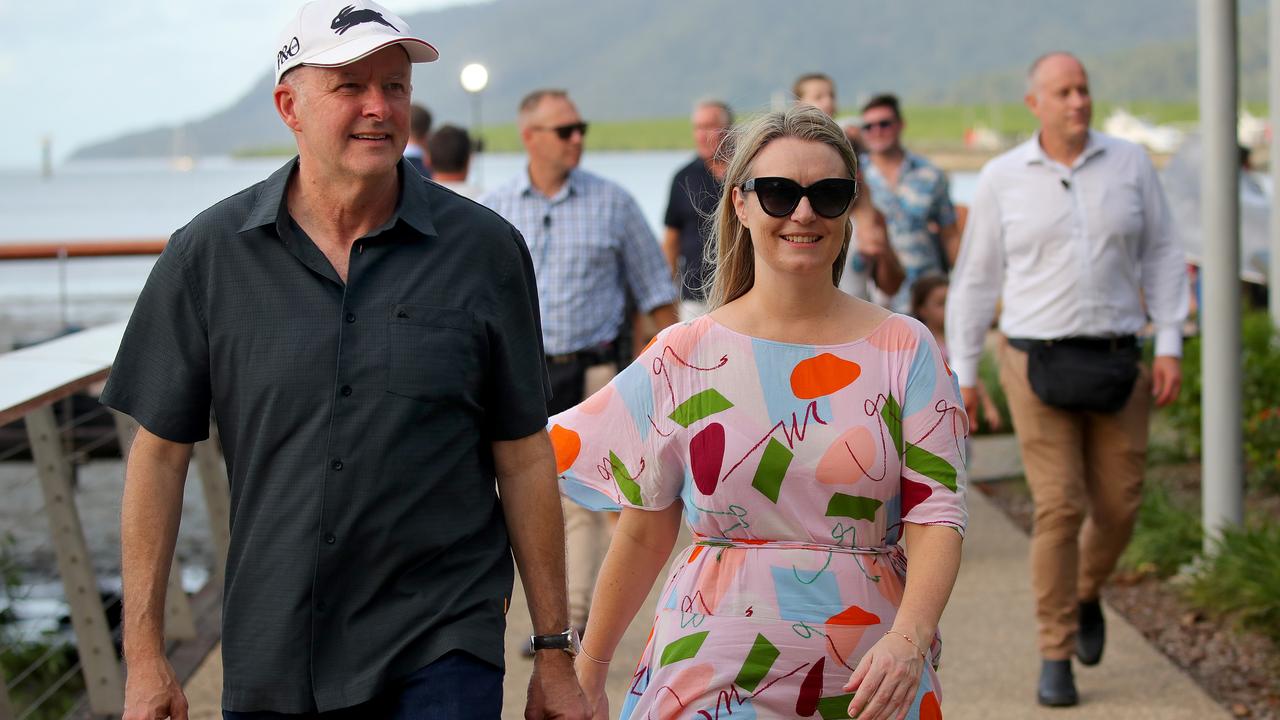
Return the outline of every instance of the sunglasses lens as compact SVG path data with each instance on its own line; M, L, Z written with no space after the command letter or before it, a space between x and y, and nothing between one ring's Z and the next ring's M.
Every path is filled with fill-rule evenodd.
M808 188L808 196L815 213L827 218L834 218L844 213L852 199L855 185L854 181L843 179L826 179L813 184Z
M580 123L556 127L554 130L559 138L566 141L572 138L574 132L579 132L585 137L587 129L587 123Z
M785 178L758 178L756 182L755 189L762 208L767 214L776 217L783 217L792 213L798 204L801 194L801 187L795 182Z

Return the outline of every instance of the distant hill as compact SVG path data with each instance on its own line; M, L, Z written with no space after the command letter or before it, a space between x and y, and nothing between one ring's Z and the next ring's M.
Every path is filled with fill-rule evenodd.
M870 93L891 89L914 103L989 103L1020 98L1023 69L1032 58L1049 49L1070 49L1086 59L1094 74L1095 94L1114 100L1145 99L1183 100L1195 97L1195 3L1191 0L986 0L976 7L950 0L814 0L786 5L762 0L651 0L641 3L604 3L587 0L499 0L407 16L412 26L441 49L441 61L415 69L415 100L426 103L440 120L470 125L470 103L456 80L462 65L479 60L489 68L491 81L482 98L485 123L511 121L519 97L536 86L569 88L584 115L592 120L681 116L698 97L719 96L744 109L761 109L787 94L792 78L806 71L822 70L835 77L846 109ZM172 154L212 155L287 143L291 140L270 106L270 77L265 74L248 93L223 111L178 127L151 128L81 148L72 159ZM1242 22L1243 90L1265 97L1265 22ZM1241 0L1241 15L1252 18L1266 10L1264 0Z

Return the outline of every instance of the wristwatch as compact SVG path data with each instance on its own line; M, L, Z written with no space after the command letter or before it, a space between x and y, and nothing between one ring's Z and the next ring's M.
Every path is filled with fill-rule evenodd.
M560 633L548 635L530 635L529 646L533 652L544 650L561 650L576 658L581 648L580 638L577 630L571 627Z

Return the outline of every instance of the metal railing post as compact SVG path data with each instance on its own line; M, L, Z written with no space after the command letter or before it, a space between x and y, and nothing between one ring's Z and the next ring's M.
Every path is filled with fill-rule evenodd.
M1237 3L1233 0L1199 0L1199 101L1204 150L1201 183L1203 209L1202 232L1206 242L1203 262L1202 355L1202 423L1203 453L1202 472L1204 548L1211 553L1224 528L1239 525L1243 517L1242 350L1239 224L1239 168L1237 134Z
M37 467L59 570L70 611L87 692L91 708L97 713L120 713L123 709L124 688L122 667L118 660L91 562L83 529L74 500L71 464L62 449L61 437L52 407L47 405L27 413L25 420L31 451Z
M1280 129L1280 0L1271 0L1269 12L1269 110L1272 135L1269 146L1269 170L1272 180L1269 257L1268 298L1270 315L1274 326L1280 329L1280 138L1276 134Z

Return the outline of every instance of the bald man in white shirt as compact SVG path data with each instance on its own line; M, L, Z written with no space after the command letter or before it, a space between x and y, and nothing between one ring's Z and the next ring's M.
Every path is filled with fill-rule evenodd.
M1189 305L1184 253L1173 234L1168 207L1151 163L1142 147L1089 130L1092 110L1086 71L1073 55L1052 52L1036 60L1029 73L1026 103L1041 125L1034 138L987 163L981 173L953 276L946 318L948 348L967 409L975 411L979 357L998 302L1002 300L1000 369L1035 506L1031 559L1042 664L1036 699L1043 705L1062 706L1079 702L1071 667L1072 654L1086 666L1100 662L1105 636L1099 592L1129 540L1140 502L1151 405L1173 402L1180 390L1181 329ZM1137 334L1151 322L1155 330L1155 359L1150 371L1142 366Z

